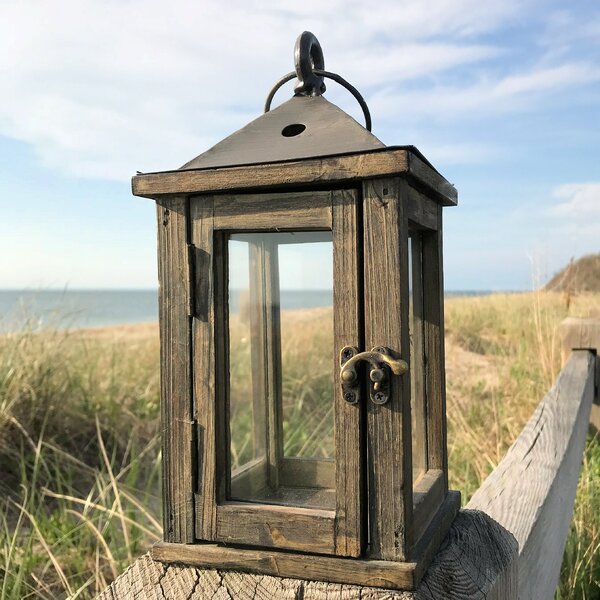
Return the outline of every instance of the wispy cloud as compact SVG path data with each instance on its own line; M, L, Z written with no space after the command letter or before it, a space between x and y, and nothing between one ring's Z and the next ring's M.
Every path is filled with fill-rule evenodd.
M59 6L26 0L16 3L3 3L0 9L0 71L3 75L3 92L0 96L0 134L28 142L45 164L70 174L110 179L125 179L137 168L144 170L177 167L256 115L272 82L292 68L292 43L302 29L315 30L325 49L327 64L361 86L378 86L393 80L416 78L484 60L501 51L493 46L472 42L477 35L493 30L515 18L519 4L516 0L488 4L475 0L434 0L425 11L421 1L411 0L399 4L390 0L378 3L376 10L362 2L336 0L326 3L315 0L285 6L262 0L192 3L174 0L166 4L157 0L110 2L95 0L67 0Z
M597 253L600 249L599 237L600 227L600 182L594 182L570 183L557 186L552 193L552 197L559 201L539 213L538 219L544 224L549 251L548 253L554 257L555 270L566 263L573 256L578 257L586 254Z
M597 6L595 13L589 14L585 19L581 19L575 11L577 5L573 4L569 9L556 10L549 12L545 19L545 27L539 38L539 43L545 50L548 56L555 58L579 51L583 45L590 45L597 48L600 44L600 11Z
M485 2L478 0L432 0L425 8L421 0L381 1L374 7L358 0L308 1L287 6L264 0L189 3L182 0L131 0L127 2L92 0L66 0L59 5L24 0L0 5L0 69L4 89L0 97L0 134L29 143L43 163L68 174L106 179L125 179L135 171L177 167L259 114L264 96L274 81L292 68L292 43L302 29L314 30L325 48L326 66L341 73L366 92L373 112L383 121L401 111L424 117L452 117L529 107L535 97L598 80L599 69L581 61L536 68L515 66L501 75L485 66L512 50L498 44L493 34L533 14L535 6L525 7L516 0ZM454 71L461 85L448 87L443 76Z
M552 195L562 201L549 208L548 213L552 216L563 218L573 221L586 226L593 225L597 227L596 232L600 237L600 182L590 182L586 183L571 183L558 186Z
M395 115L401 110L411 110L411 114L416 118L422 117L442 119L446 120L451 117L476 118L532 109L548 99L551 95L566 91L572 91L574 87L590 85L600 81L600 69L593 63L577 62L550 67L543 67L526 71L512 73L496 79L487 75L482 76L480 80L470 84L458 86L433 86L427 90L419 89L406 92L392 88L388 88L372 95L371 101L374 111L381 115Z

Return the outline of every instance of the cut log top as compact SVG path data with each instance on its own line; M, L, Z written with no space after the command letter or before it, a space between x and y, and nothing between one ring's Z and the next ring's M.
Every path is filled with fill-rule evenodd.
M461 512L455 521L441 551L425 576L416 592L397 592L339 584L297 580L208 569L198 569L175 564L168 566L152 560L148 554L139 559L109 588L97 600L113 600L125 598L140 600L164 598L165 600L258 599L348 600L352 599L373 600L432 600L436 599L459 600L479 599L489 592L492 586L514 587L516 574L510 565L518 549L514 538L483 513L471 510Z

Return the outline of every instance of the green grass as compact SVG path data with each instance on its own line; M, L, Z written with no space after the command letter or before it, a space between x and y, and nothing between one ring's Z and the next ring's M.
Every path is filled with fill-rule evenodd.
M158 433L158 403L157 344L108 341L100 337L54 332L29 332L0 339L0 583L0 599L42 598L92 598L159 536L160 459Z
M0 600L28 598L92 598L160 536L160 448L159 439L158 341L155 328L138 334L135 329L118 337L86 332L29 332L0 338ZM557 325L568 314L587 314L599 305L598 296L574 297L568 310L560 294L515 294L473 298L453 298L447 302L447 343L450 473L452 486L462 491L465 502L500 460L558 374L561 365ZM317 428L329 429L326 413L318 413L330 376L315 352L298 355L298 349L329 344L316 320L311 328L305 320L284 338L284 353L290 360L284 384L289 402L287 421L289 452L305 452L308 457L319 451ZM600 440L589 438L557 598L588 599L599 598L600 564ZM239 362L239 381L247 381L248 360ZM306 390L306 369L318 375ZM308 414L315 420L307 427L298 427ZM303 404L290 402L303 389Z
M563 294L549 293L501 294L476 298L453 298L446 301L446 354L448 397L450 486L462 491L465 503L502 458L532 413L535 407L554 382L561 368L559 323L568 316L586 316L599 313L600 295L581 295L569 298L568 304ZM591 600L600 598L600 438L589 436L587 443L571 527L566 547L557 599Z
M556 596L557 600L565 600L573 598L590 600L600 598L600 438L597 434L594 438L589 436L581 471L573 517L563 559L560 584Z

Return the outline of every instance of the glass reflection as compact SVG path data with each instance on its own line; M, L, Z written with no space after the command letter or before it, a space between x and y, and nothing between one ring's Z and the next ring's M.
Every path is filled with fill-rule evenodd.
M333 426L334 420L333 389L333 249L331 232L273 233L231 234L229 241L229 403L231 499L332 509L335 503Z

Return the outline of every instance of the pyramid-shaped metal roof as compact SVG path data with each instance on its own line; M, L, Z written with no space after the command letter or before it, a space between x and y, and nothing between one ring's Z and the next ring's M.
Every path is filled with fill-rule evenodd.
M278 107L264 114L181 167L181 170L200 169L274 162L372 150L386 147L383 143L345 112L321 96L295 96Z

